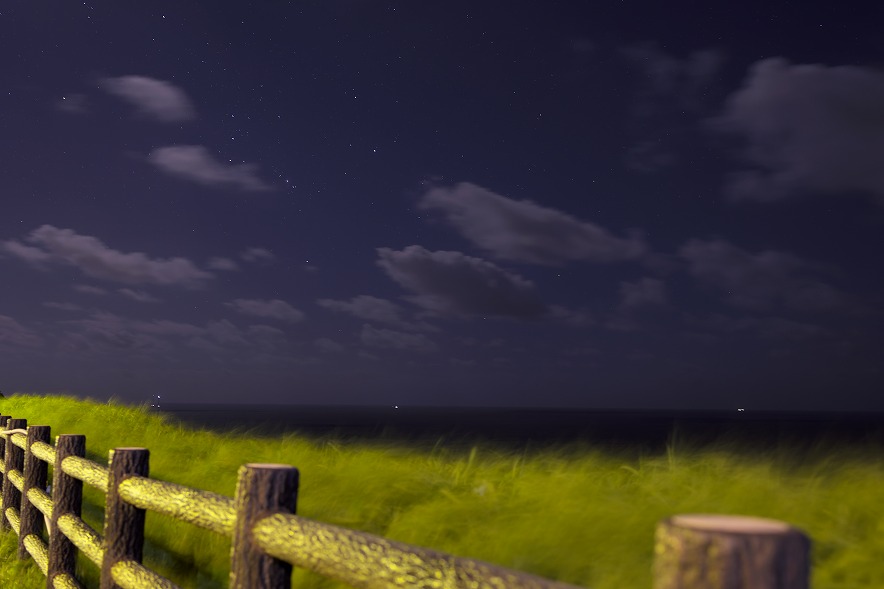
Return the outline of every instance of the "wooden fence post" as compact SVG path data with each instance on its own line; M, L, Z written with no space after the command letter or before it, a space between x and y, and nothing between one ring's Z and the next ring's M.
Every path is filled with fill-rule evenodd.
M654 589L809 589L809 555L810 541L803 533L783 522L763 518L720 515L692 515L675 516L659 523L657 528L654 570Z
M63 472L62 463L67 456L85 457L85 435L65 434L56 437L56 458L53 468L52 497L53 506L49 537L48 560L47 589L54 589L53 578L61 573L74 577L77 551L76 546L59 530L57 522L60 516L67 514L81 517L83 482Z
M21 471L23 467L24 454L22 450L16 446L10 440L5 443L5 461L6 475L3 480L2 497L2 504L3 512L0 516L0 530L7 531L11 529L10 524L6 516L6 511L10 508L20 509L21 493L15 486L9 478L8 474L12 469ZM8 419L6 430L23 429L27 427L27 419Z
M109 462L109 475L103 535L105 554L101 569L100 589L123 589L113 581L111 570L115 563L129 560L142 563L144 536L145 511L128 503L119 496L118 486L123 479L131 475L137 475L145 477L149 476L149 450L145 448L117 448L110 451Z
M275 512L295 514L296 509L299 474L297 468L279 464L247 464L239 468L235 502L237 518L233 533L231 553L230 589L291 589L292 565L268 555L253 542L252 527L255 522Z
M4 415L0 415L0 429L6 429L6 426L9 419L11 419L11 416ZM5 437L0 435L0 457L4 457L5 461Z
M26 549L24 541L28 535L33 534L40 536L43 525L42 513L31 503L27 496L28 489L35 488L45 491L48 475L48 465L42 460L33 455L31 451L31 445L37 441L49 443L50 439L50 426L30 426L27 430L27 442L24 454L24 481L21 502L19 544L18 548L18 558L23 559L29 558L30 554Z

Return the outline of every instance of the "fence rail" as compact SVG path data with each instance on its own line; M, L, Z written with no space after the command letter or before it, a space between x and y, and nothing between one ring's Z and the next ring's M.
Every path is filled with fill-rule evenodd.
M19 536L18 558L32 558L47 579L47 589L84 589L75 572L76 555L79 551L100 569L100 589L179 589L174 583L142 565L145 512L154 511L232 538L230 589L290 589L292 566L298 566L361 589L390 589L408 587L451 589L578 589L570 585L467 558L462 558L297 516L298 470L292 466L275 464L247 464L240 467L235 498L149 478L149 450L142 448L116 448L110 451L107 468L85 458L85 435L59 435L54 446L50 444L50 426L28 426L26 420L0 415L0 472L3 481L0 499L0 531L12 530ZM101 535L81 518L83 483L102 491L106 497L103 531ZM47 492L49 463L54 467L50 496Z

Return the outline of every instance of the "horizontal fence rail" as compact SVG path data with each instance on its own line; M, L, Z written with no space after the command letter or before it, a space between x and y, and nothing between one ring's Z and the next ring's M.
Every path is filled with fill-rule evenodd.
M293 565L361 589L580 589L573 586L472 559L463 558L296 516L299 470L284 464L247 464L239 468L235 498L149 478L147 448L116 448L110 451L107 468L85 458L85 435L59 435L53 447L48 426L28 426L27 421L0 415L0 531L14 530L18 537L18 558L31 558L47 579L47 589L85 589L74 573L78 551L100 569L100 589L180 589L175 583L142 565L145 515L150 510L231 538L230 589L290 589ZM657 524L653 589L808 589L810 541L802 532L782 522L746 516L692 514L672 517ZM102 534L81 519L83 483L104 493L106 501ZM48 465L53 465L51 486L48 482Z
M239 468L236 496L232 498L148 477L149 450L142 448L116 448L110 451L107 468L85 458L85 435L60 435L52 446L49 426L28 426L26 420L0 416L0 471L3 483L0 498L0 531L13 530L19 538L18 558L31 558L47 578L47 589L85 589L74 573L78 550L101 571L99 589L178 589L178 585L142 565L145 513L150 510L231 538L230 589L289 589L294 565L359 588L380 589L415 587L450 589L577 589L570 585L467 558L462 558L297 516L298 470L292 466L275 464L247 464ZM106 494L103 533L96 531L81 518L83 483ZM48 484L48 464L53 466L52 483ZM50 541L43 541L44 528Z

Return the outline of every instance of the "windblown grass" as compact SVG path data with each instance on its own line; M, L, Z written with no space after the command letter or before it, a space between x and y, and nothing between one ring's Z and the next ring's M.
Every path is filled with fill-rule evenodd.
M304 516L596 589L650 588L655 523L673 514L702 512L754 515L784 520L803 529L813 540L813 586L817 589L884 587L884 455L880 444L843 446L839 444L748 446L735 439L702 446L675 439L664 452L604 448L578 443L528 450L509 450L491 443L469 447L412 447L399 443L313 439L292 435L268 438L241 432L226 435L183 427L144 409L54 396L16 396L0 401L1 412L51 426L53 437L61 433L85 433L89 458L105 464L108 450L116 446L142 446L151 449L151 477L233 496L238 466L247 462L276 462L296 465L301 472L298 512ZM230 542L226 539L153 513L147 519L146 563L185 588L226 588ZM15 533L0 533L0 587L44 588L45 580L32 562L15 559ZM87 490L84 518L100 531L103 496ZM307 572L295 571L295 586L318 589L340 586ZM83 560L79 574L95 587L96 567Z

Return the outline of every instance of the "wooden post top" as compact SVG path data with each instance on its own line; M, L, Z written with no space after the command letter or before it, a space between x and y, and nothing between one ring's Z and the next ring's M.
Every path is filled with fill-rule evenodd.
M781 521L765 518L750 516L740 516L717 514L686 514L674 516L670 520L674 526L702 531L712 531L722 533L749 534L783 534L795 528Z

